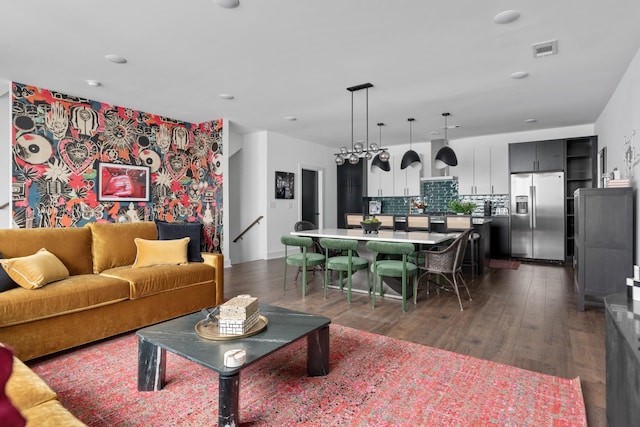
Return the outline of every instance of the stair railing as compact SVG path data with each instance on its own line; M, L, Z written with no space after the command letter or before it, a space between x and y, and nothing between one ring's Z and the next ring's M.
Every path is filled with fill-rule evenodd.
M249 230L257 224L258 224L261 219L263 219L263 216L261 215L250 224L241 234L232 241L235 242L236 242L242 238Z

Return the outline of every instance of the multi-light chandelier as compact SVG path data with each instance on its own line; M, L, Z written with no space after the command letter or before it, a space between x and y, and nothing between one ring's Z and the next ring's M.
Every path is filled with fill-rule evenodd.
M374 86L370 83L366 83L349 87L346 89L351 92L351 150L344 146L340 148L340 153L335 153L335 161L337 165L342 165L347 161L353 165L358 164L361 158L368 160L372 159L374 154L377 154L376 158L380 158L384 161L388 161L390 155L386 148L381 148L378 144L374 143L369 144L368 113L368 89ZM358 91L363 89L366 89L366 136L365 143L357 142L354 143L354 92Z

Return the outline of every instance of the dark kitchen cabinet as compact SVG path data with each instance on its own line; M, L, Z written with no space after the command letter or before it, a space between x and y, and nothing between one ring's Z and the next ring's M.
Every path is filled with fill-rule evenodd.
M490 223L491 243L491 258L500 259L505 259L510 258L511 254L510 247L510 216L493 216Z
M626 292L626 278L633 277L633 256L634 244L633 221L634 217L633 188L582 188L575 191L574 204L575 221L574 230L574 279L578 294L578 310L584 311L585 304L603 306L603 297L616 293Z
M597 173L597 136L588 136L582 137L570 138L566 140L566 162L565 173L566 189L565 193L566 199L566 258L566 262L571 263L574 255L574 222L575 218L574 211L574 192L579 188L593 188L597 187L598 180Z
M559 171L564 170L564 166L565 158L564 154L565 150L565 139L560 140L551 140L517 143L509 143L509 164L511 173L549 171Z
M367 193L367 172L366 168L367 164L366 160L361 160L358 164L354 165L347 162L337 167L337 224L339 228L346 228L345 221L345 213L364 213L364 198Z

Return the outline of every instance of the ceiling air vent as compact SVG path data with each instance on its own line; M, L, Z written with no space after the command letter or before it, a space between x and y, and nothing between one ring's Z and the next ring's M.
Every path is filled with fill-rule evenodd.
M538 43L532 45L534 58L542 57L552 55L557 53L557 40L552 40Z

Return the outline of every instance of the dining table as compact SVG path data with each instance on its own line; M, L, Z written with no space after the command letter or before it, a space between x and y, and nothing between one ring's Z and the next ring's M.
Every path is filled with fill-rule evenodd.
M348 229L334 228L324 228L322 229L295 231L290 232L293 235L317 238L325 238L348 239L363 241L407 242L416 244L429 245L436 245L455 238L461 233L449 233L418 231L408 231L387 230L383 229L376 232L365 232L359 228Z
M345 239L358 240L360 243L359 252L365 253L368 252L365 245L367 241L402 242L412 243L416 245L416 249L430 247L455 239L460 233L450 233L419 231L403 231L382 229L375 232L365 232L360 228L343 229L341 228L323 228L311 230L291 231L291 235L310 237L315 239L324 238ZM386 277L384 281L388 289L394 291L389 295L395 298L401 297L401 282L395 278ZM353 291L368 292L368 283L361 283L359 287L354 280L353 287ZM411 297L413 293L412 287L407 287L407 298Z

